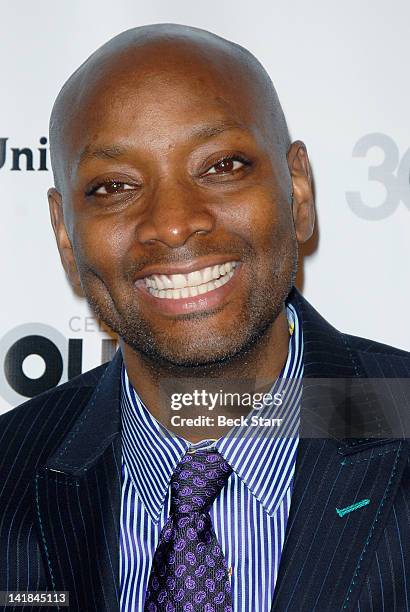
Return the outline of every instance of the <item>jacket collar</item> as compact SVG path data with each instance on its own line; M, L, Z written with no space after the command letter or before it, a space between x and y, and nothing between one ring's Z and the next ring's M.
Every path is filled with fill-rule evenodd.
M301 438L325 438L334 443L342 454L356 453L363 449L388 442L393 437L392 430L386 418L386 406L377 380L370 379L364 363L350 345L348 336L341 333L332 326L294 289L288 297L298 310L302 323L304 338L304 383L301 419Z
M123 363L121 351L119 349L105 370L96 387L87 405L69 433L54 453L49 458L46 464L47 469L73 476L80 476L92 467L100 458L113 441L121 433L120 394L121 368Z
M378 540L383 531L407 461L408 449L401 439L392 439L384 418L385 411L396 408L393 397L387 401L380 400L380 394L372 392L373 381L366 378L366 358L360 359L350 345L350 338L333 329L295 289L290 296L302 319L305 347L304 357L305 371L301 415L301 432L289 518L272 608L272 612L284 612L293 608L303 612L315 610L356 610L358 597L371 563Z

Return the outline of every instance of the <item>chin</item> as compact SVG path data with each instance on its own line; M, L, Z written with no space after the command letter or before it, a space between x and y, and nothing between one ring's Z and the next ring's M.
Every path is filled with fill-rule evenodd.
M223 346L213 347L201 345L190 345L188 351L186 345L179 350L174 341L170 352L169 346L161 346L151 347L132 346L133 349L144 354L157 364L161 363L164 366L168 365L172 367L191 368L197 368L211 366L225 361L233 357L240 351L240 347Z
M157 365L161 365L166 368L179 368L204 370L221 367L229 362L243 359L258 342L265 333L270 324L267 324L253 332L249 331L241 337L236 333L220 335L209 332L203 338L176 338L168 337L164 343L163 337L161 343L154 342L135 345L131 344L131 348L138 352L142 353ZM236 332L239 326L235 326Z

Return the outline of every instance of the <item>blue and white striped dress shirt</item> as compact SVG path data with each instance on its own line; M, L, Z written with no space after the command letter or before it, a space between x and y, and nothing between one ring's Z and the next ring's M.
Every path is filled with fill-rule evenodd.
M234 428L225 436L212 444L228 462L233 470L228 482L210 509L211 520L231 572L231 587L235 612L269 612L272 604L290 506L293 479L298 442L299 418L303 371L303 335L295 309L290 304L286 309L289 324L293 331L290 337L287 361L281 374L271 390L272 395L280 391L284 400L283 407L265 407L257 416L280 418L287 413L276 436L271 435L272 428L260 426L256 436L254 427ZM193 444L165 430L148 411L133 388L123 367L121 399L122 427L122 486L120 540L120 592L121 612L142 612L152 561L162 528L168 517L170 505L169 484L175 468L188 448L211 446L209 441Z

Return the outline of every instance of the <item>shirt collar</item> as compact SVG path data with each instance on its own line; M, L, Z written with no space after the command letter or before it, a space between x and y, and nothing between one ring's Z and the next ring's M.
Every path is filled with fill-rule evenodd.
M303 336L297 313L292 305L287 305L287 312L290 334L288 355L285 365L270 392L273 397L277 393L281 394L281 406L267 406L258 411L253 410L249 416L258 416L264 419L282 418L280 427L265 426L234 428L225 436L217 441L215 446L232 468L262 505L270 516L274 514L286 493L293 478L298 441L299 423L303 370Z
M287 399L281 407L264 407L257 416L281 418L286 416L280 437L273 435L271 427L234 428L225 436L215 442L215 447L228 462L232 468L263 506L268 514L272 516L283 498L292 481L298 441L300 399L303 370L303 334L296 311L290 303L287 308L290 335L287 361L280 375L272 388L271 393L281 392L283 398ZM131 384L123 366L121 390L122 444L123 458L139 497L154 522L158 522L164 504L172 474L188 448L202 448L211 442L191 443L169 431L152 416Z
M154 522L158 522L165 499L171 477L176 467L190 446L188 442L170 432L159 423L150 413L132 386L124 366L122 372L121 399L122 431L122 452L124 461L139 497Z

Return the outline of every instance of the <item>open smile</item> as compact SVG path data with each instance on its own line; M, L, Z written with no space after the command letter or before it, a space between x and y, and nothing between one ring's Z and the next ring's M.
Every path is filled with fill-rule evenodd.
M180 273L174 274L152 274L137 281L136 286L159 310L173 314L202 311L219 306L228 293L232 290L240 266L239 262L232 260L221 264L217 264L192 271L185 274Z

